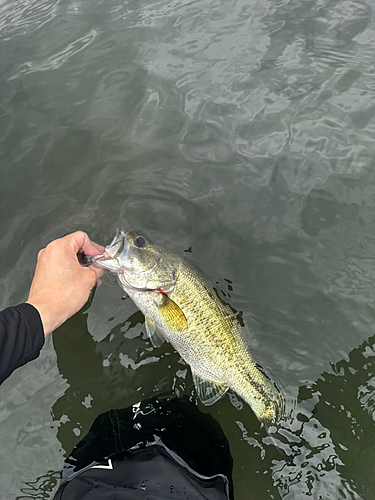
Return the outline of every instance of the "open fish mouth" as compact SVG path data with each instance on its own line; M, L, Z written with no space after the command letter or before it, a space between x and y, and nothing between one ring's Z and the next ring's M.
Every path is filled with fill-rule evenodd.
M126 251L125 247L126 247L125 243L126 233L121 230L117 230L116 235L110 244L106 247L104 253L91 256L83 254L79 259L81 264L87 267L91 265L105 269L110 270L114 270L121 267L120 261L119 257L124 257Z

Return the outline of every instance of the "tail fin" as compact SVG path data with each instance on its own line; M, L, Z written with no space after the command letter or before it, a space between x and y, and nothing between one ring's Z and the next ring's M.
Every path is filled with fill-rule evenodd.
M268 435L265 441L274 446L278 451L284 460L290 463L293 463L294 458L301 453L300 448L304 445L305 441L300 436L300 432L292 431L290 425L290 414L293 410L295 403L294 398L288 397L284 398L280 392L277 401L274 401L273 412L266 416L261 421ZM275 415L275 419L270 417Z

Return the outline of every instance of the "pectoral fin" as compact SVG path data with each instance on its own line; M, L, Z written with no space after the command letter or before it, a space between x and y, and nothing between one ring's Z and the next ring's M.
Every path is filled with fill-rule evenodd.
M146 332L154 348L155 347L156 348L161 346L165 340L165 338L164 337L156 327L155 323L151 318L147 317L146 316L145 321Z
M193 380L198 395L203 404L208 406L213 404L223 397L230 387L226 383L220 384L203 378L192 370Z
M160 314L166 326L170 329L176 331L181 331L187 329L187 321L185 316L183 312L177 304L165 294L159 293L155 298L155 302L158 308Z

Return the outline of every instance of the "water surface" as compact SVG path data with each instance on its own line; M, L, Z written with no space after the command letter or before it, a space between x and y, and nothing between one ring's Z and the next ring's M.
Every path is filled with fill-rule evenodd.
M374 499L375 333L374 329L375 221L375 27L371 1L332 0L134 1L1 0L0 5L0 169L0 252L1 308L26 300L38 250L55 238L81 228L95 241L107 245L117 227L140 230L198 265L236 309L243 311L254 331L256 359L297 406L287 430L300 433L304 442L294 466L283 461L250 409L227 397L206 410L218 420L230 442L236 500L261 499ZM48 338L39 359L16 371L0 389L0 499L50 499L65 456L87 431L97 415L113 407L124 407L156 394L194 394L190 371L169 344L154 350L145 336L144 319L111 276L107 276L88 307Z

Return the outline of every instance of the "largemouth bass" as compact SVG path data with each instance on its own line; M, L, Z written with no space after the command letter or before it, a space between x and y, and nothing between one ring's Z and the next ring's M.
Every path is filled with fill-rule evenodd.
M202 274L187 260L150 241L138 233L120 231L103 253L90 258L88 263L116 273L122 287L145 316L146 331L154 347L159 347L164 340L168 340L190 366L196 391L203 404L210 405L219 400L230 388L249 404L257 417L267 428L276 423L282 400L280 393L273 384L258 367L251 355L244 339L245 327L240 316L219 296L216 290Z

